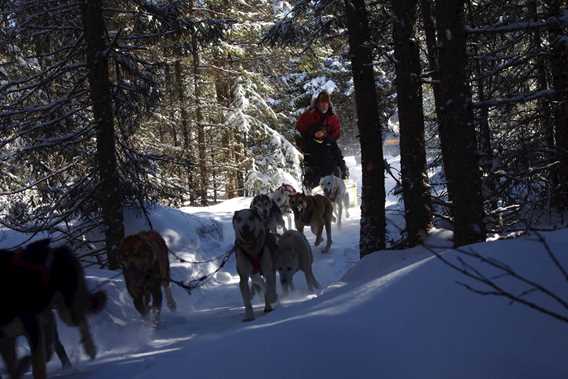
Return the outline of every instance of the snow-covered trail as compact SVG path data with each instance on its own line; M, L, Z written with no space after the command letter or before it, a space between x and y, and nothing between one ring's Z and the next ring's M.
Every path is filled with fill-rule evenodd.
M242 323L243 311L234 259L206 285L189 296L180 288L173 288L179 309L175 314L163 309L161 326L157 330L144 326L134 308L120 276L108 281L115 274L97 270L88 270L90 285L104 284L110 300L105 311L91 320L99 352L97 360L86 361L78 344L78 332L61 326L62 339L74 364L73 370L62 372L55 358L49 365L50 377L82 379L134 378L138 379L193 378L275 379L316 378L464 378L566 378L568 369L564 356L568 348L564 324L520 306L511 306L506 300L475 295L456 285L463 277L432 257L421 247L399 251L387 251L369 255L360 263L357 251L359 232L359 212L353 208L351 216L340 232L333 225L334 243L330 255L323 255L315 248L315 274L324 288L316 294L308 294L302 275L295 276L297 291L291 298L285 299L269 314L262 314L263 300L255 299L255 322ZM183 209L157 208L152 213L153 226L165 236L170 248L188 260L201 260L222 254L231 244L233 237L231 220L234 210L248 207L250 200L240 198L206 208L189 208ZM502 258L509 265L560 292L565 284L550 261L538 258L539 246L527 239L474 245L479 251ZM177 279L195 278L216 268L216 263L195 266L172 262L172 276ZM564 231L548 234L550 246L557 251L568 250L568 234ZM144 218L127 216L127 232L145 228ZM431 244L447 246L448 232L435 231L428 240ZM391 210L399 208L397 199L389 197L386 203ZM357 179L357 167L351 167L352 178ZM568 266L568 257L561 254L560 259ZM395 183L387 180L388 191ZM313 242L312 232L307 232L308 239Z
M266 315L262 314L263 300L257 296L254 301L257 321L251 324L242 323L243 309L234 259L232 257L222 271L203 287L189 295L182 289L174 287L173 291L178 303L178 310L174 315L164 308L160 329L150 330L140 322L120 277L104 285L112 302L103 316L97 316L93 324L100 352L99 357L93 362L80 361L74 371L63 373L57 369L57 364L51 363L54 375L71 378L82 377L112 378L124 375L134 377L145 372L144 367L162 356L169 356L174 352L186 349L190 346L201 347L203 341L222 340L230 335L237 335L243 331L258 328L265 322L274 322L275 317L297 317L309 303L318 296L307 291L304 277L300 273L295 276L296 292L280 302L273 314ZM206 208L158 209L152 213L152 223L165 237L171 249L187 260L200 260L220 255L230 247L234 238L231 221L234 211L249 207L251 198L236 198ZM335 223L332 227L333 245L329 254L321 254L322 248L314 248L314 272L323 289L330 288L359 261L358 249L360 212L359 208L351 208L349 218L343 220L342 228L338 229ZM191 224L189 231L184 223L194 224L195 220L184 220L185 215L197 216L200 220L214 219L221 228L222 240L218 241L200 237L191 239L188 234L195 234L196 226ZM216 263L194 266L176 262L172 258L172 277L185 280L197 277L216 268ZM361 188L361 170L354 158L346 157L353 181ZM144 218L129 216L127 223L127 233L145 228ZM102 271L89 270L91 280L95 283L103 283L110 274ZM75 332L62 326L63 341L76 341ZM77 362L82 354L78 345L71 348L71 354ZM398 267L401 260L397 257L384 267ZM312 246L315 238L308 229L306 235ZM387 180L387 192L393 188L395 182ZM210 225L200 225L198 230L211 230ZM387 205L396 204L397 200L389 197ZM425 257L421 251L415 258ZM412 260L412 254L403 258ZM246 347L254 350L261 347Z
M251 324L242 322L243 310L234 258L232 257L222 271L204 286L189 295L182 289L174 286L173 291L178 304L178 310L174 315L164 307L161 326L156 330L150 330L141 322L131 303L120 276L108 282L109 272L89 269L89 277L94 285L103 283L111 301L103 316L96 316L92 324L97 340L100 353L94 362L84 362L75 331L62 326L63 339L77 367L70 372L61 372L58 368L58 363L51 362L53 374L58 377L80 378L85 377L110 378L121 376L136 377L138 371L143 372L145 363L138 367L142 361L148 362L193 344L200 345L199 341L221 340L226 337L259 326L259 320L268 320L275 316L262 314L263 302L259 296L253 300L257 322ZM220 255L231 246L234 236L231 222L234 211L249 207L251 198L235 198L210 207L186 208L175 210L166 208L158 209L151 214L153 226L164 235L171 249L187 260L201 260ZM360 212L358 208L351 208L349 218L343 220L342 228L332 225L333 245L329 254L321 254L322 247L314 248L314 274L324 289L339 279L359 261L358 247ZM318 296L307 291L304 276L300 273L294 277L296 292L280 302L274 312L281 315L284 310L288 316L301 313L302 303L308 302ZM197 277L214 269L217 263L194 266L176 262L172 257L172 278L185 280ZM222 241L210 240L201 236L191 238L188 234L197 234L194 219L184 220L185 215L191 215L200 220L215 220L221 228ZM145 220L130 214L127 218L127 234L145 227ZM352 179L361 187L360 166L355 166L355 159L347 159ZM306 235L312 246L315 239L311 231L306 230ZM213 229L208 225L200 225L198 231Z

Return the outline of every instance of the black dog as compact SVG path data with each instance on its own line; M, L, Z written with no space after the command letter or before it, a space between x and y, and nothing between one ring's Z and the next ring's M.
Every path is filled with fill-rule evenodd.
M87 315L101 311L107 301L104 292L88 293L83 270L77 257L66 247L51 248L49 238L30 244L22 249L14 251L0 250L0 351L10 376L14 378L21 376L22 367L16 358L15 329L21 327L28 340L32 354L31 361L34 379L46 379L46 342L45 337L49 332L41 318L54 307L62 321L71 326L79 327L83 346L87 354L93 359L96 355L96 349L87 320Z

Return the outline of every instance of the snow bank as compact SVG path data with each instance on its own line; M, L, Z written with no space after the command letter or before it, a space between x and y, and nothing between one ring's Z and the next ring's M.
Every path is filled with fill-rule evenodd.
M568 341L565 337L566 325L522 306L510 304L502 298L480 296L467 291L455 282L467 280L421 248L376 253L366 257L338 279L328 283L318 295L284 302L268 315L262 314L262 302L256 301L257 320L251 323L241 323L243 313L237 289L229 296L235 301L223 302L186 314L166 317L161 328L155 331L127 326L117 330L116 338L140 341L137 351L107 351L94 363L82 363L79 372L63 375L68 378L95 377L99 379L122 377L151 378L180 378L188 376L203 378L363 378L379 376L385 378L566 378L568 365L563 357L568 348ZM502 260L520 272L560 293L565 292L565 283L545 254L541 244L529 239L472 245L477 252ZM545 235L563 263L567 264L568 233L561 231ZM428 243L439 246L447 237L442 231L437 231ZM516 292L525 289L504 277L504 284ZM445 252L445 258L455 259L456 252ZM316 263L326 259L316 253ZM535 301L547 302L534 296ZM485 273L488 268L478 267Z

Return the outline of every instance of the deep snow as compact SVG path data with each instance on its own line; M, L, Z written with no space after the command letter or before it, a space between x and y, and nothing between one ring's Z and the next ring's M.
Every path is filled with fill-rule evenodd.
M110 298L107 309L91 321L100 353L95 361L87 362L80 352L77 331L62 327L63 340L76 367L63 373L55 359L50 365L50 376L69 378L372 378L567 378L568 364L563 357L568 350L567 325L519 305L510 305L505 299L476 295L457 285L456 281L467 281L421 247L407 250L378 252L358 261L359 210L351 209L351 216L340 231L333 227L334 241L331 254L325 255L315 248L315 274L324 288L317 294L308 294L301 274L295 276L297 292L266 315L262 313L262 300L255 298L257 321L242 323L243 311L234 259L204 287L189 295L179 288L173 288L179 311L173 314L163 309L161 326L156 330L146 327L135 312L120 276L101 270L88 270L90 286L103 285ZM230 247L233 236L230 219L234 210L248 207L251 199L239 198L206 208L154 209L151 214L153 226L164 234L170 248L189 260L202 260L220 255ZM566 283L545 254L542 245L530 238L473 245L476 251L498 258L561 294L566 292ZM185 280L197 277L214 269L215 263L193 266L172 261L172 277ZM564 230L545 234L562 263L567 264L568 233ZM441 251L448 247L449 231L435 230L427 242ZM127 214L127 233L145 228L144 219ZM8 246L19 237L6 232L0 246ZM525 289L504 277L505 285L518 292ZM556 306L533 294L529 297L549 306ZM391 209L398 206L396 198L390 197L387 202ZM353 165L350 170L355 181L361 174ZM452 260L456 253L448 251L445 256Z

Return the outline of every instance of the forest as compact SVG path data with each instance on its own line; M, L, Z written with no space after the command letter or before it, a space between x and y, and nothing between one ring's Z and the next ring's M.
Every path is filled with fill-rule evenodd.
M535 310L549 322L568 322L568 300L564 300L568 261L565 257L568 198L568 1L564 0L113 0L0 0L0 248L17 249L42 237L70 247L86 270L104 283L124 266L119 251L125 237L141 229L156 229L166 237L172 268L182 288L175 288L176 298L202 285L199 278L214 279L197 292L214 300L230 285L240 307L236 272L212 264L195 268L186 261L214 260L233 241L234 211L246 207L255 196L273 193L285 183L304 193L307 161L297 139L300 116L317 109L320 93L329 94L342 131L337 143L349 170L344 179L355 188L350 217L341 229L333 223L335 271L323 267L327 254L314 254L315 276L324 276L324 287L359 269L363 278L385 276L390 254L406 254L412 260L434 255L441 267L474 281L460 284L467 290ZM520 251L530 250L522 241L536 241L543 254L536 258L500 261L472 250L493 251L492 242L518 244ZM547 375L538 376L536 367L527 377L555 377L568 368L559 361ZM525 275L521 268L542 267L551 263L550 274ZM191 300L182 309L209 309L216 303ZM489 377L490 366L468 372L473 377ZM563 279L563 287L543 284L552 274ZM416 377L395 367L386 377ZM500 285L500 274L522 286ZM320 376L345 377L346 373L330 370ZM453 262L443 251L448 248L458 254ZM120 298L114 284L108 299ZM360 267L370 265L381 272L369 273ZM550 350L567 345L551 341ZM448 370L442 377L455 377L457 371ZM124 309L109 299L111 309ZM499 254L509 248L494 247ZM488 265L490 274L479 270Z

